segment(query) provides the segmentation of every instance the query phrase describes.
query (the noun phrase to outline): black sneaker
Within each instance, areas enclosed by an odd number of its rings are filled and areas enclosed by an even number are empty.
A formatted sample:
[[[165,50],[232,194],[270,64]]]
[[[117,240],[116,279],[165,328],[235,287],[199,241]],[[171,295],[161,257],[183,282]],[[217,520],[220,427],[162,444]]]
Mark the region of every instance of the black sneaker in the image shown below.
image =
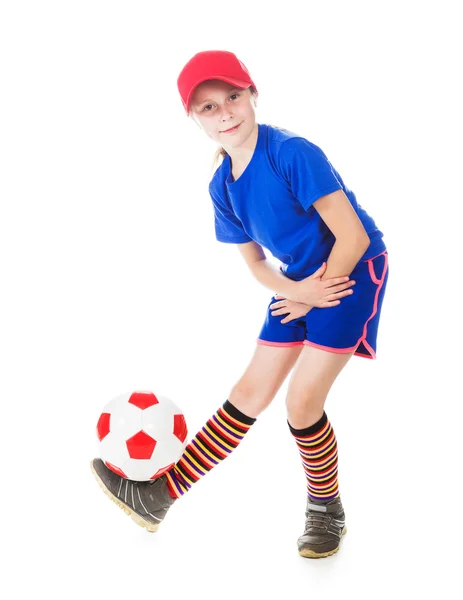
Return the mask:
[[[308,498],[307,502],[305,527],[303,535],[298,540],[298,551],[301,556],[311,558],[319,558],[329,556],[337,552],[339,547],[342,536],[346,533],[345,520],[345,516],[340,497],[327,501],[316,500]]]
[[[91,469],[96,479],[106,495],[128,514],[139,525],[146,528],[150,532],[157,531],[159,524],[164,518],[168,510],[175,500],[170,495],[167,488],[167,479],[164,475],[152,481],[140,482],[129,480],[121,477],[108,468],[101,459],[96,458],[91,461]]]

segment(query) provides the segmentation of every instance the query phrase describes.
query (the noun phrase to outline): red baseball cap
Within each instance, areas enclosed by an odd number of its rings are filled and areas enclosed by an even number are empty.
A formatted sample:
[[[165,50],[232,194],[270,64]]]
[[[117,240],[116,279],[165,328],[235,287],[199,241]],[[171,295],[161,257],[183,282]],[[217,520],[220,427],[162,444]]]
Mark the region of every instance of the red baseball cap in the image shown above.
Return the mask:
[[[182,70],[177,80],[177,84],[186,113],[189,114],[191,98],[196,87],[201,83],[207,80],[216,79],[224,81],[241,88],[247,88],[252,85],[257,90],[245,65],[232,52],[226,51],[212,50],[197,53],[189,60]]]

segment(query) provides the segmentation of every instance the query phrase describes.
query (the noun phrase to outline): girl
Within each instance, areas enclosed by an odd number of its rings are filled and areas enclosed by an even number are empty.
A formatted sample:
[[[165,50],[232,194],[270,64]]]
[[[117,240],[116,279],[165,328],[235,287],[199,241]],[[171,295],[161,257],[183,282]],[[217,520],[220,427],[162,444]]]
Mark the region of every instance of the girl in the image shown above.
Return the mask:
[[[307,481],[307,506],[304,532],[298,540],[298,552],[305,557],[324,557],[335,553],[345,532],[345,517],[338,485],[338,457],[335,433],[323,407],[334,381],[353,355],[375,359],[377,330],[388,276],[388,255],[382,234],[320,148],[303,137],[284,129],[257,123],[255,117],[257,89],[246,67],[232,52],[206,51],[197,54],[185,65],[178,79],[178,88],[187,115],[219,146],[217,157],[224,157],[209,185],[214,212],[216,240],[236,244],[249,269],[261,284],[278,292],[270,301],[251,362],[230,392],[229,397],[191,441],[177,464],[163,476],[151,482],[136,482],[123,479],[108,469],[100,459],[92,460],[92,469],[103,490],[139,524],[154,532],[174,501],[188,492],[192,485],[230,454],[235,449],[261,413],[270,403],[293,368],[286,399],[288,425],[301,457]],[[263,248],[267,248],[281,263],[279,270],[267,261]]]

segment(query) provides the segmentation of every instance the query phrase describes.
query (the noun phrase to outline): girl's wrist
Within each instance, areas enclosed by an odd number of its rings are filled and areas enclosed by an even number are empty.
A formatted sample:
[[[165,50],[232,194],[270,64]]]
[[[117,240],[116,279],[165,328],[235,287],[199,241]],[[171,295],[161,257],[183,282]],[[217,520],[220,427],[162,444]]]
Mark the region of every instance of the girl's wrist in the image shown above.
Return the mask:
[[[286,289],[283,291],[286,293],[282,293],[286,298],[295,302],[299,302],[301,303],[299,296],[298,282],[293,280],[289,280],[286,285]]]

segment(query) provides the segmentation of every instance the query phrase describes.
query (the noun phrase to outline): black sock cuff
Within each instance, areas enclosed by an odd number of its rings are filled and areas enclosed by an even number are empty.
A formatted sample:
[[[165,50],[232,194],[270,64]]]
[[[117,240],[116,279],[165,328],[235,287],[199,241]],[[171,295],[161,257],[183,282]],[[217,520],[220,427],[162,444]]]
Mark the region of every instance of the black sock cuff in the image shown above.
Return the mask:
[[[232,404],[227,399],[223,405],[223,409],[232,417],[236,419],[242,423],[248,425],[253,425],[257,418],[252,418],[245,415],[240,411]]]
[[[304,429],[300,430],[294,428],[290,425],[289,421],[287,421],[289,428],[291,432],[294,436],[301,437],[307,436],[315,434],[319,431],[324,427],[328,420],[326,412],[324,411],[322,416],[320,420],[311,426]]]

